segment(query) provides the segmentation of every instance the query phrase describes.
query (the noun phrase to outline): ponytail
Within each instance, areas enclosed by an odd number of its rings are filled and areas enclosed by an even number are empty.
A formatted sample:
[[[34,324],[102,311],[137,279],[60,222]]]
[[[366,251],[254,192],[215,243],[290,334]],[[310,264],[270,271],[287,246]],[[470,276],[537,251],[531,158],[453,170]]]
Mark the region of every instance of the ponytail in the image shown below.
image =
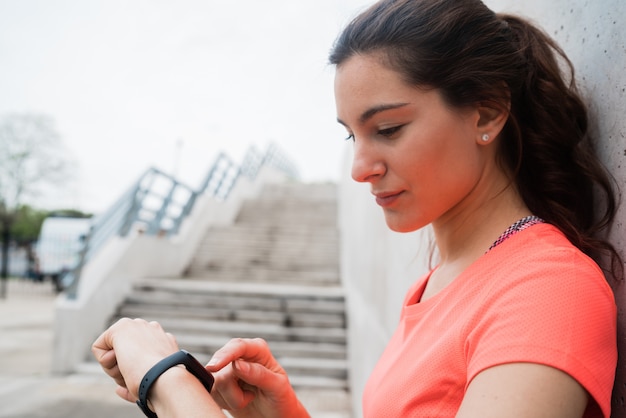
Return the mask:
[[[437,88],[449,105],[461,108],[478,104],[509,111],[509,118],[500,137],[499,162],[508,173],[531,212],[559,228],[575,246],[601,263],[602,256],[610,256],[612,273],[620,278],[623,269],[621,258],[613,246],[599,235],[610,226],[615,216],[617,203],[613,188],[613,180],[595,156],[589,135],[587,110],[577,90],[573,66],[559,46],[547,35],[524,19],[510,15],[497,15],[478,0],[381,0],[352,21],[339,36],[330,55],[330,64],[340,65],[355,54],[378,53],[390,68],[398,72],[409,84]]]
[[[574,245],[596,259],[607,253],[611,258],[611,272],[620,278],[623,269],[619,255],[610,243],[599,237],[600,233],[609,227],[616,213],[617,203],[613,188],[613,180],[595,155],[588,129],[588,116],[586,107],[577,89],[574,68],[560,47],[542,31],[519,17],[508,15],[498,15],[511,31],[511,37],[525,70],[516,89],[511,89],[511,117],[505,131],[502,153],[509,167],[513,167],[517,186],[526,204],[532,212],[558,227]]]

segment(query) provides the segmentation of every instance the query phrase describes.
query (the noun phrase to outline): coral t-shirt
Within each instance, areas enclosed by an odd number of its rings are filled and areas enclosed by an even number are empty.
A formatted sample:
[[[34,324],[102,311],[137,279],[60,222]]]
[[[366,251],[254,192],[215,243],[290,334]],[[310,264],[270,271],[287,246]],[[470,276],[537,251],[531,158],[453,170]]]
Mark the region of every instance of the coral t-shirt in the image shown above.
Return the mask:
[[[616,336],[616,309],[613,294],[598,266],[569,242],[557,228],[547,224],[538,224],[517,233],[478,259],[450,284],[432,298],[419,302],[429,276],[425,276],[412,286],[405,299],[399,325],[368,381],[363,396],[364,416],[374,418],[397,417],[453,417],[457,412],[469,384],[476,375],[488,368],[506,363],[529,362],[550,366],[563,371],[579,382],[591,396],[585,417],[609,417],[612,388],[617,359]]]

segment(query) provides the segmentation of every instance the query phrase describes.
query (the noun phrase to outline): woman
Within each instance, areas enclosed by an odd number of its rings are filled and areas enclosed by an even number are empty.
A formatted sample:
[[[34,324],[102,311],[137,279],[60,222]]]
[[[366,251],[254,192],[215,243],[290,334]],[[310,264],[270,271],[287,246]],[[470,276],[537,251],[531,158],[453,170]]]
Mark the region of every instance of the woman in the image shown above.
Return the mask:
[[[338,119],[354,143],[353,179],[369,184],[391,230],[406,232],[433,225],[439,260],[435,268],[415,283],[406,296],[399,326],[369,380],[363,398],[364,415],[368,417],[595,417],[608,416],[616,359],[616,306],[601,269],[589,258],[609,254],[615,267],[621,262],[611,244],[595,237],[614,217],[615,201],[609,178],[588,148],[586,109],[575,88],[573,73],[562,75],[561,66],[572,69],[565,55],[545,34],[518,17],[494,14],[478,0],[383,0],[361,14],[343,30],[329,58],[336,67],[335,90]],[[211,398],[195,378],[179,367],[160,376],[151,390],[149,399],[160,416],[221,416],[220,407],[239,417],[308,417],[289,384],[288,378],[263,341],[237,339],[217,351],[206,368],[216,376]],[[121,320],[94,342],[94,353],[104,368],[120,384],[119,395],[135,401],[140,380],[155,362],[179,349],[174,340],[157,325],[139,320]],[[597,214],[598,200],[607,209]]]

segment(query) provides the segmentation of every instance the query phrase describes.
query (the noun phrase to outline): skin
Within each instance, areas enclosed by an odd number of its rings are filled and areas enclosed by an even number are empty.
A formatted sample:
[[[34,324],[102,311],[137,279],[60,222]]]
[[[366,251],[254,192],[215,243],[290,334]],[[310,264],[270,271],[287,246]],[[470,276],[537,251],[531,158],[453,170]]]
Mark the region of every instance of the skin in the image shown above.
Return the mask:
[[[439,91],[407,85],[397,72],[384,66],[377,55],[355,55],[338,67],[335,80],[335,94],[339,122],[345,126],[354,142],[354,157],[352,176],[356,181],[369,183],[378,203],[382,206],[388,226],[393,230],[401,232],[413,231],[431,223],[441,258],[440,265],[431,276],[422,300],[432,297],[444,288],[475,260],[479,258],[509,225],[530,213],[504,170],[496,162],[497,140],[507,118],[506,112],[477,105],[466,109],[453,108],[445,102]],[[517,363],[497,366],[483,371],[470,383],[457,417],[464,418],[507,417],[511,418],[570,417],[582,416],[588,402],[588,394],[572,377],[556,369],[538,364]],[[483,134],[489,135],[489,140],[483,140]]]
[[[172,335],[165,332],[159,324],[138,319],[133,320],[126,318],[118,321],[97,338],[92,347],[92,352],[104,370],[118,385],[116,393],[125,400],[135,402],[138,398],[139,383],[147,371],[160,360],[179,350],[177,343]],[[211,417],[225,417],[221,410],[197,379],[183,368],[173,367],[159,377],[151,389],[149,399],[149,407],[161,417],[186,417],[190,418]]]
[[[354,55],[336,69],[335,87],[338,121],[345,126],[354,144],[352,176],[356,181],[369,183],[376,200],[384,210],[386,222],[392,230],[406,233],[432,224],[441,260],[440,265],[430,278],[422,299],[431,297],[443,289],[483,253],[509,225],[530,213],[512,184],[508,174],[496,163],[497,143],[508,114],[504,111],[481,106],[458,109],[447,105],[438,91],[407,85],[398,73],[384,66],[376,55]],[[210,396],[194,377],[181,368],[173,368],[159,378],[150,393],[151,406],[161,417],[223,417],[222,408],[239,418],[268,417],[300,418],[309,416],[295,395],[284,370],[273,357],[266,343],[259,339],[234,339],[216,352],[206,368],[215,375],[215,386]],[[538,364],[514,363],[489,368],[477,375],[469,385],[457,417],[560,418],[582,416],[588,402],[588,394],[572,377],[556,369]],[[117,392],[122,398],[134,402],[137,398],[138,383],[149,368],[162,358],[178,350],[175,339],[157,324],[139,320],[122,319],[104,332],[93,345],[93,353],[104,369],[119,385]]]
[[[284,370],[273,357],[265,341],[261,339],[233,339],[214,354],[206,369],[214,375],[215,383],[210,395],[197,379],[181,367],[172,367],[158,378],[149,393],[149,407],[161,417],[199,418],[214,417],[225,417],[221,409],[228,410],[235,418],[268,417],[287,417],[302,418],[310,417],[295,395]],[[179,350],[174,337],[163,330],[159,323],[136,319],[123,318],[102,333],[92,346],[93,354],[107,374],[113,378],[118,385],[116,392],[120,397],[130,402],[137,401],[139,383],[147,371],[160,360]]]
[[[354,156],[352,176],[355,181],[370,183],[372,195],[383,198],[381,203],[387,224],[393,231],[408,232],[432,224],[441,260],[440,266],[429,282],[425,297],[430,297],[444,287],[486,250],[509,225],[530,213],[505,173],[496,163],[497,137],[506,121],[506,114],[487,108],[452,109],[445,103],[438,90],[419,88],[407,85],[396,72],[383,66],[377,57],[356,55],[337,68],[335,87],[338,119],[354,140]],[[391,201],[385,201],[388,194],[398,196]],[[483,141],[483,134],[489,135],[489,141]]]
[[[207,366],[208,370],[214,372],[216,390],[213,395],[219,405],[231,411],[233,415],[239,418],[266,417],[283,417],[308,418],[309,414],[298,400],[285,372],[272,355],[266,342],[261,339],[233,339],[214,354]]]

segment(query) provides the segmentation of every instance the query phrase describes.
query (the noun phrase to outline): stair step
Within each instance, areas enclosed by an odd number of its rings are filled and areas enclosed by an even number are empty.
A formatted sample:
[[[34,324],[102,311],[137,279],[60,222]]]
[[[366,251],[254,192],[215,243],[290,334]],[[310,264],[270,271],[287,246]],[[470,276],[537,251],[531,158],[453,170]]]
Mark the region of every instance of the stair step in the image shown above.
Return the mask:
[[[220,248],[224,246],[229,247],[238,247],[241,251],[248,250],[257,250],[261,251],[271,249],[290,249],[292,246],[309,248],[312,253],[325,254],[330,253],[332,255],[339,246],[339,242],[329,242],[330,239],[323,238],[324,242],[318,242],[323,239],[309,235],[306,235],[301,238],[297,237],[292,237],[284,238],[278,235],[271,236],[247,237],[243,236],[232,236],[228,238],[224,238],[218,235],[212,236],[208,236],[197,248],[201,251],[207,248],[212,249]],[[209,230],[208,235],[212,234]]]
[[[286,323],[285,315],[279,312],[271,312],[244,310],[222,309],[208,309],[177,307],[168,307],[144,305],[126,305],[120,309],[120,317],[139,317],[148,319],[157,316],[165,316],[178,319],[185,318],[207,320],[258,322],[262,323],[281,324]]]
[[[302,247],[294,246],[288,249],[275,248],[240,248],[236,246],[217,246],[213,248],[208,247],[204,248],[199,248],[196,256],[196,260],[206,260],[216,264],[230,264],[235,265],[253,260],[255,263],[260,264],[284,266],[283,268],[291,266],[337,266],[337,252],[318,252]]]
[[[291,385],[295,388],[312,388],[335,389],[348,389],[347,380],[344,374],[337,372],[341,377],[336,377],[320,375],[302,374],[297,365],[294,367],[284,367],[288,374]],[[76,366],[76,372],[82,375],[86,375],[101,376],[102,372],[101,366],[94,359],[90,358]],[[197,354],[196,352],[190,351],[198,360],[202,364],[206,364],[211,356],[204,354]],[[290,360],[280,359],[279,363],[284,361],[288,364],[292,364]]]
[[[280,183],[264,186],[263,191],[259,197],[258,200],[266,199],[287,198],[296,197],[301,200],[311,199],[316,201],[331,200],[336,200],[337,191],[335,183],[311,183],[307,184],[297,183]]]
[[[183,279],[177,278],[147,278],[137,279],[134,283],[135,288],[142,290],[163,290],[170,291],[174,294],[186,293],[201,294],[213,294],[217,293],[224,294],[257,295],[266,296],[278,296],[287,298],[314,299],[326,299],[343,300],[344,296],[344,290],[339,286],[290,285],[286,284],[263,283],[223,282],[210,281],[191,277]]]
[[[273,353],[276,358],[293,357],[340,359],[346,359],[346,348],[344,344],[319,343],[288,341],[267,341]],[[227,336],[201,335],[186,334],[185,333],[175,336],[180,346],[193,353],[200,353],[208,360],[212,354],[228,342],[232,338]]]
[[[280,237],[261,239],[253,241],[245,239],[232,239],[228,240],[215,237],[205,241],[197,249],[200,254],[208,251],[217,252],[215,251],[236,248],[238,253],[233,254],[229,254],[229,256],[250,252],[263,253],[269,251],[278,251],[275,255],[285,257],[297,251],[298,253],[306,249],[306,256],[327,257],[332,256],[336,257],[337,253],[338,245],[334,245],[325,244],[323,245],[317,244],[313,238],[302,238],[308,241],[308,244],[299,240],[281,240]]]
[[[281,358],[277,359],[283,368],[290,374],[312,376],[319,376],[334,377],[340,379],[347,379],[347,364],[346,360],[311,358]]]
[[[183,292],[169,293],[163,289],[148,290],[142,289],[136,291],[127,298],[130,305],[143,304],[151,304],[163,306],[198,308],[203,309],[219,308],[242,309],[258,309],[288,312],[307,312],[312,313],[322,311],[326,313],[343,313],[345,306],[343,297],[333,296],[329,297],[310,295],[293,296],[276,294],[251,294],[234,293],[227,291],[217,291],[213,293],[201,293]]]
[[[281,271],[286,273],[316,271],[328,271],[337,272],[339,267],[333,259],[329,256],[321,257],[309,257],[305,254],[289,257],[285,254],[278,256],[279,257],[250,252],[233,254],[227,251],[220,251],[218,252],[210,252],[206,254],[199,254],[193,262],[196,265],[211,268],[229,267],[242,269],[247,268],[259,268],[259,266],[266,266],[268,270],[274,270]]]
[[[297,389],[302,387],[309,388],[334,389],[339,389],[348,390],[348,384],[346,379],[329,378],[321,376],[309,376],[289,375],[289,379],[292,386]]]
[[[209,254],[214,254],[225,255],[229,259],[243,255],[250,254],[260,254],[267,255],[273,258],[281,259],[289,259],[295,256],[304,256],[308,258],[319,258],[323,260],[332,262],[337,256],[337,246],[330,248],[316,248],[315,244],[310,242],[308,245],[301,242],[284,242],[279,244],[271,242],[261,243],[251,243],[246,241],[234,242],[229,242],[222,240],[217,240],[214,242],[206,242],[198,248],[198,255]],[[302,262],[307,260],[299,260]]]
[[[130,301],[119,309],[119,317],[137,317],[148,318],[159,316],[167,316],[173,318],[186,318],[207,320],[236,321],[255,323],[267,323],[279,325],[288,325],[298,327],[341,327],[345,325],[345,318],[343,313],[331,314],[304,312],[295,312],[267,311],[259,309],[240,309],[229,307],[222,308],[190,306],[154,305],[143,304]]]
[[[295,236],[310,235],[333,238],[338,236],[337,225],[319,225],[309,221],[305,223],[280,225],[268,224],[263,222],[264,217],[259,217],[259,221],[252,223],[236,223],[226,226],[214,226],[209,230],[214,234],[230,235],[237,237],[243,234],[248,234],[252,237],[260,237],[269,234]]]
[[[200,268],[195,266],[191,266],[186,272],[186,279],[190,279],[201,281],[222,283],[227,282],[258,284],[284,284],[311,285],[315,284],[319,287],[336,287],[339,283],[339,275],[338,271],[291,271],[272,269],[268,269],[263,266],[257,268],[240,266],[237,268],[230,269],[226,266],[211,266],[211,268]]]
[[[204,335],[223,336],[231,338],[239,337],[244,338],[262,338],[268,341],[287,341],[342,344],[346,344],[346,330],[342,328],[327,328],[321,329],[313,327],[287,327],[276,324],[264,324],[249,322],[218,321],[202,320],[187,318],[181,319],[155,316],[147,319],[159,322],[167,331],[177,335],[185,333],[191,335]]]
[[[274,345],[269,344],[276,359],[287,372],[291,375],[305,376],[330,377],[338,379],[347,379],[347,364],[346,359],[314,357],[309,358],[303,357],[292,357],[277,355],[281,351],[274,348]],[[206,364],[209,360],[215,350],[210,352],[199,350],[193,350],[198,348],[192,344],[188,344],[184,345],[180,342],[180,346],[191,352],[202,364]]]

